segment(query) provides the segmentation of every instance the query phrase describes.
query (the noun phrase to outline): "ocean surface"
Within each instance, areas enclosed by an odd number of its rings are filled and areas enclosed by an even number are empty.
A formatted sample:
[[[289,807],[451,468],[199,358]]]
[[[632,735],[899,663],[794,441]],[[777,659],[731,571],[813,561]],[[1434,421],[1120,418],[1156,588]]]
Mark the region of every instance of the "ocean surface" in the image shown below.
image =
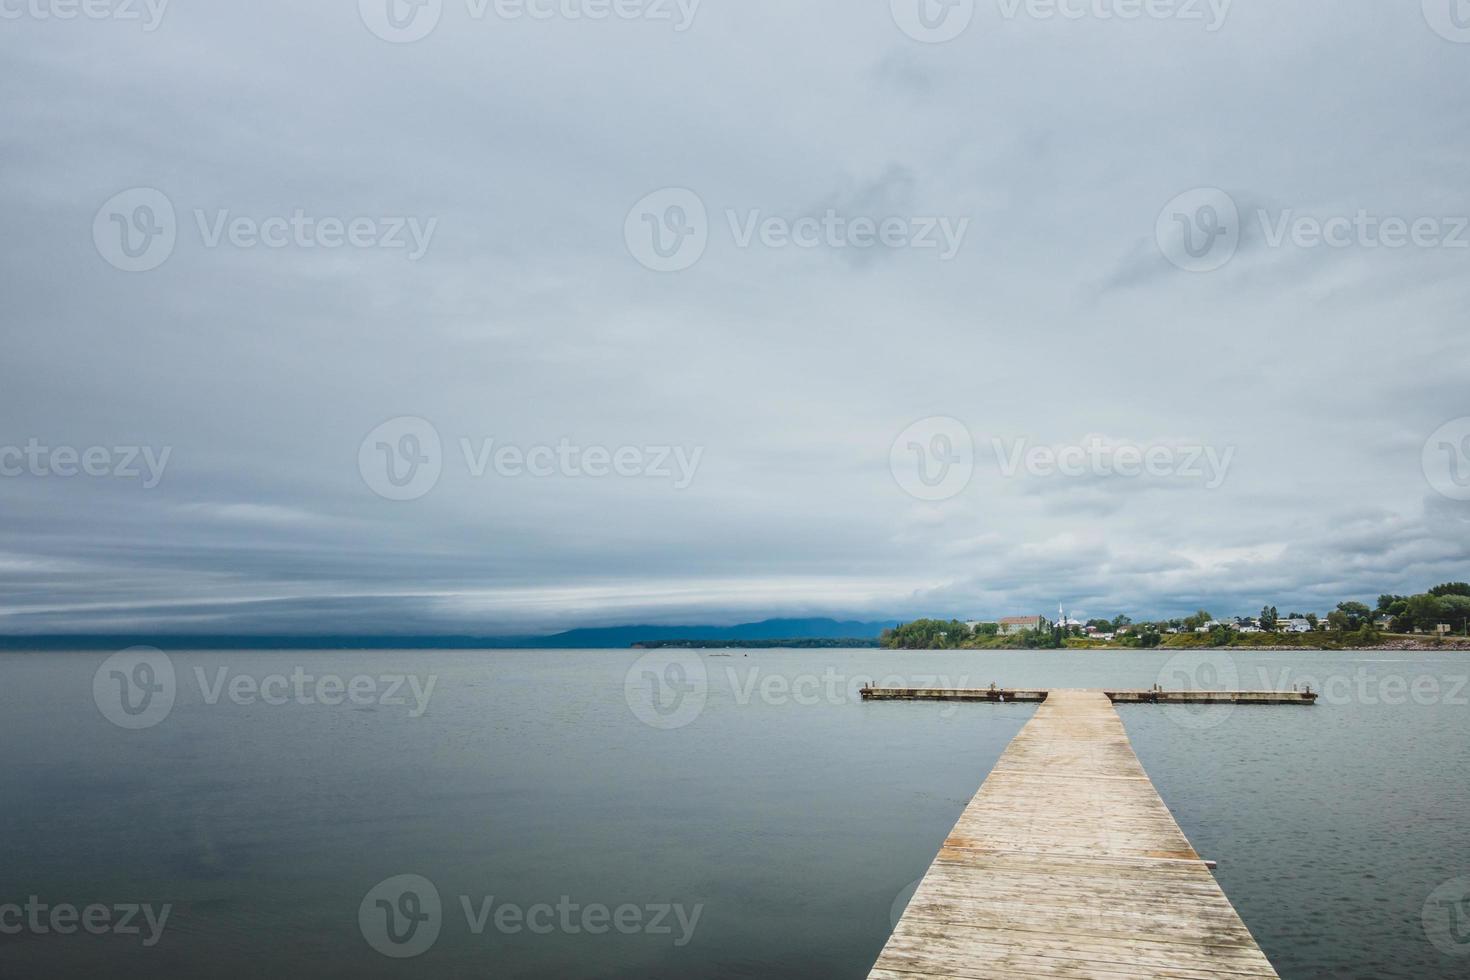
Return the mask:
[[[270,652],[0,653],[0,976],[863,978],[908,896],[962,809],[1035,706],[860,701],[863,680],[911,685],[1058,687],[1236,686],[1256,689],[1310,683],[1324,695],[1316,707],[1119,707],[1137,754],[1198,852],[1219,862],[1217,878],[1283,978],[1469,976],[1470,876],[1470,653],[1399,653],[909,652],[866,650],[552,651],[276,651]],[[97,935],[75,925],[90,906]]]

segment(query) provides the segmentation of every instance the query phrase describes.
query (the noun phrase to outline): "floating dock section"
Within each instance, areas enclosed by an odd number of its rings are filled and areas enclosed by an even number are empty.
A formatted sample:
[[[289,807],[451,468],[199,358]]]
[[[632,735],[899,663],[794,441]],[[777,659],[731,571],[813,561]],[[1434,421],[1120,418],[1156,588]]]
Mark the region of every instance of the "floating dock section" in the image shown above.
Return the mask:
[[[1318,695],[1309,689],[1301,691],[1229,691],[1165,690],[1157,689],[1098,691],[1112,703],[1189,704],[1314,704]],[[864,700],[919,700],[1017,702],[1045,702],[1050,692],[1046,690],[1003,689],[992,686],[988,688],[863,688],[860,693]]]
[[[1036,713],[1007,748],[943,844],[869,975],[876,980],[1067,977],[1124,980],[1146,977],[1244,978],[1277,976],[1203,860],[1190,845],[1139,763],[1108,692],[1052,690],[1046,696]]]

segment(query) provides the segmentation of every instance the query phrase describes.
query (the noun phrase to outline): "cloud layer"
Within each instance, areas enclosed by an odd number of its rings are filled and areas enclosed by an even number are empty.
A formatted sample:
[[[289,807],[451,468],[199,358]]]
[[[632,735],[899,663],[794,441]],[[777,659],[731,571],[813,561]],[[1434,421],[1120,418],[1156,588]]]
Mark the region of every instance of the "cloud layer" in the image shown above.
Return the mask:
[[[906,35],[888,3],[701,3],[682,19],[506,16],[445,0],[433,31],[411,44],[385,41],[371,30],[373,4],[168,4],[156,22],[35,16],[38,0],[0,28],[7,96],[0,104],[0,296],[0,447],[57,447],[170,449],[162,480],[23,471],[0,478],[0,631],[162,629],[193,631],[522,631],[627,621],[731,621],[769,614],[1000,615],[1066,607],[1097,615],[1308,608],[1470,576],[1470,506],[1426,473],[1426,440],[1447,421],[1468,416],[1470,247],[1274,244],[1268,231],[1298,217],[1448,218],[1469,215],[1470,46],[1450,39],[1415,5],[1233,4],[1215,31],[1185,18],[1034,17],[1026,5],[980,3],[962,34],[936,45]],[[1094,437],[1115,445],[1234,450],[1219,486],[1184,475],[1009,472],[993,446],[1083,447]],[[975,446],[969,482],[943,500],[918,499],[891,464],[898,434],[934,416],[960,420]],[[1238,210],[1238,245],[1214,272],[1180,269],[1157,234],[1165,205],[1196,188],[1218,188]],[[703,254],[680,271],[653,272],[625,234],[635,202],[666,187],[691,191],[705,210]],[[410,500],[387,500],[361,466],[366,436],[403,416],[426,420],[440,441],[433,487]],[[791,227],[828,217],[902,221],[903,245],[740,243],[751,218]],[[163,217],[103,203],[139,187],[160,192],[174,211],[172,249],[155,269],[132,272],[108,239]],[[609,473],[473,470],[487,439],[493,448],[601,447]],[[926,221],[969,225],[953,259],[912,243]],[[687,488],[651,470],[657,448],[702,452]],[[621,476],[611,462],[623,447],[645,454]],[[384,464],[424,445],[388,439]]]

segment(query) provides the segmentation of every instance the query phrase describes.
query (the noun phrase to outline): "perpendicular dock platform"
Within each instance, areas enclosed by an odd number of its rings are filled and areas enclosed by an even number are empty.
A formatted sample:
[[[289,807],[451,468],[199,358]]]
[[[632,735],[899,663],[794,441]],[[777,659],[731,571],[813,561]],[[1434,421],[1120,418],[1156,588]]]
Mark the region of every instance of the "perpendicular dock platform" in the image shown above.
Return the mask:
[[[1112,703],[1188,704],[1314,704],[1319,694],[1308,689],[1301,691],[1214,691],[1143,689],[1139,690],[1107,690],[1101,691]],[[863,688],[860,693],[864,700],[919,700],[1043,703],[1048,696],[1049,690],[1002,689],[993,686],[989,688]]]

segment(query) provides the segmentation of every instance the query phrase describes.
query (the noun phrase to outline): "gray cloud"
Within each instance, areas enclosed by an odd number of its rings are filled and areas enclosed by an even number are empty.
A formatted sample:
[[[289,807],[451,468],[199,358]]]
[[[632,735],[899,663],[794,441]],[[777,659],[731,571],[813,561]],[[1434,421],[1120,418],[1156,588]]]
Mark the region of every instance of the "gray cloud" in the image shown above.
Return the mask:
[[[1417,7],[1236,6],[1218,33],[1181,23],[1007,22],[988,9],[954,42],[923,46],[902,35],[881,6],[703,5],[690,31],[645,22],[475,22],[454,2],[429,38],[401,46],[371,36],[351,3],[171,6],[156,32],[113,22],[7,22],[0,38],[8,95],[0,107],[0,296],[0,445],[172,447],[159,487],[117,478],[0,477],[0,629],[514,630],[621,621],[734,620],[767,613],[998,614],[1085,603],[1094,614],[1312,605],[1467,576],[1467,505],[1434,494],[1420,468],[1422,442],[1444,421],[1468,415],[1465,251],[1273,248],[1251,231],[1228,266],[1204,275],[1174,269],[1152,239],[1164,203],[1194,186],[1227,187],[1253,226],[1254,213],[1468,215],[1464,78],[1470,51],[1430,32]],[[889,471],[889,445],[916,418],[959,417],[984,449],[990,436],[1072,445],[1096,431],[1144,445],[1180,435],[1239,452],[1217,490],[1146,479],[1005,478],[983,459],[966,491],[939,504],[909,498]],[[963,249],[948,263],[918,248],[865,253],[736,246],[722,226],[726,208],[790,216],[829,208],[856,214],[952,215],[972,220]],[[458,440],[499,444],[703,447],[703,462],[687,490],[655,478],[473,477]],[[300,211],[314,219],[438,219],[421,260],[392,249],[207,246],[195,212],[259,222]],[[657,187],[689,187],[709,206],[711,242],[691,269],[662,275],[641,267],[622,240],[629,208]],[[157,270],[127,274],[107,264],[92,243],[93,216],[111,195],[139,185],[164,192],[178,213],[178,244]],[[402,503],[375,496],[357,469],[363,437],[398,415],[430,419],[444,443],[443,474],[430,494]]]

